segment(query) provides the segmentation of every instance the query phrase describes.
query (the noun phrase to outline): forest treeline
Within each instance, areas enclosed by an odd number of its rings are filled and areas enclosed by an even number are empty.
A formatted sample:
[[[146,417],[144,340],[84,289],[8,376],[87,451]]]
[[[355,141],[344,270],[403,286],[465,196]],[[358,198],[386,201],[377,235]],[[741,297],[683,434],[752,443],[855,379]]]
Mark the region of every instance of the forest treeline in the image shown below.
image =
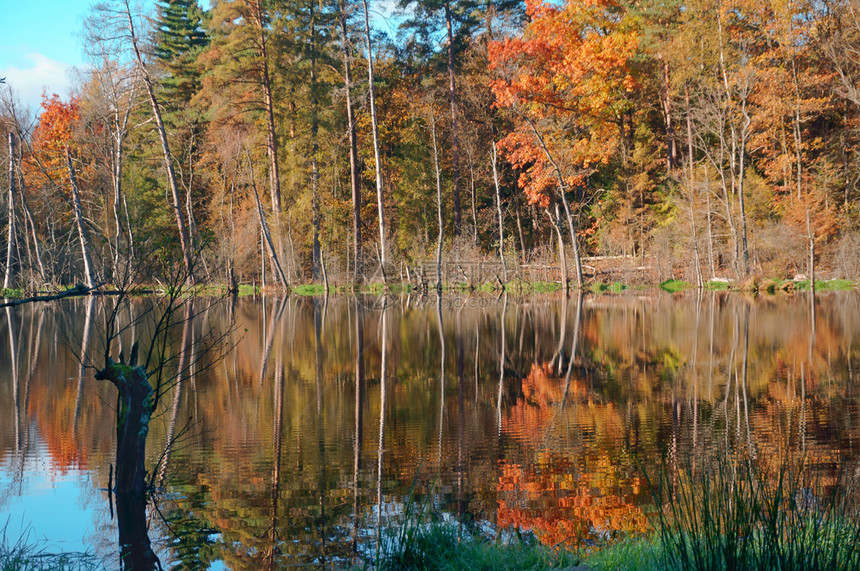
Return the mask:
[[[400,0],[393,20],[382,17],[370,0],[213,0],[206,10],[194,0],[159,0],[153,14],[140,13],[129,0],[116,0],[91,7],[81,34],[87,60],[68,95],[46,94],[36,119],[16,101],[13,83],[4,88],[0,110],[7,189],[2,211],[4,288],[115,282],[129,269],[169,262],[184,265],[197,282],[291,285],[309,282],[441,281],[444,259],[450,281],[472,280],[479,261],[483,280],[529,279],[529,268],[553,266],[575,286],[599,276],[593,257],[661,279],[672,277],[703,283],[714,278],[790,277],[822,267],[832,277],[856,278],[860,271],[860,211],[859,207],[860,0],[566,0]]]

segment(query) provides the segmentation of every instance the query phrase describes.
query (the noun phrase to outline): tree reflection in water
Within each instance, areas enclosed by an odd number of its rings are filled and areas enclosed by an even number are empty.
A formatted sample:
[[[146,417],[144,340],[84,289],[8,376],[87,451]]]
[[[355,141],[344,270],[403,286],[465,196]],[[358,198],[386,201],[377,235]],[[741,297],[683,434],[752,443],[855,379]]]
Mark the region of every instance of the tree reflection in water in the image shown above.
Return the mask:
[[[234,568],[359,563],[373,554],[387,526],[400,523],[415,481],[414,497],[445,518],[486,529],[515,525],[547,542],[593,540],[612,532],[642,530],[652,505],[635,457],[648,469],[693,450],[744,451],[764,460],[792,455],[807,458],[826,484],[835,482],[837,471],[856,465],[860,441],[858,395],[852,384],[860,329],[860,304],[857,293],[804,296],[758,297],[696,292],[687,295],[643,294],[615,296],[482,296],[378,301],[350,297],[241,300],[213,308],[170,336],[171,373],[201,360],[193,348],[203,333],[236,319],[235,348],[225,361],[178,376],[174,387],[164,393],[164,414],[155,414],[150,425],[145,467],[155,468],[163,521],[134,502],[116,506],[135,515],[130,529],[149,529],[154,553],[170,564],[205,567],[218,560]],[[67,301],[53,311],[18,307],[7,316],[0,369],[12,373],[15,362],[32,364],[0,379],[0,470],[16,474],[12,496],[27,503],[27,455],[33,435],[44,442],[44,453],[56,474],[85,469],[95,490],[106,489],[115,431],[109,422],[117,393],[97,384],[78,395],[79,363],[53,333],[61,329],[85,331],[88,313],[96,336],[102,301],[89,311],[86,300]],[[446,382],[447,371],[456,371],[456,391]]]

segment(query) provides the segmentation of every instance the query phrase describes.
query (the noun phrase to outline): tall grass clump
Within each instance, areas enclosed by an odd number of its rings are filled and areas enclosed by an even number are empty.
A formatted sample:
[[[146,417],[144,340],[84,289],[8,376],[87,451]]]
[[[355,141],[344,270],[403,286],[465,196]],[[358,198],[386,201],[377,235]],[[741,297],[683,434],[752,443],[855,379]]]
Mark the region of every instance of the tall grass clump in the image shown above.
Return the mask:
[[[431,509],[427,500],[417,498],[414,488],[408,496],[400,523],[393,525],[389,524],[378,532],[373,560],[369,562],[374,569],[395,570],[413,569],[451,571],[464,569],[475,570],[537,570],[572,567],[582,561],[575,553],[542,545],[536,539],[533,534],[516,530],[499,532],[491,535],[476,522],[464,523],[450,518],[445,519]]]
[[[36,571],[93,570],[106,568],[102,562],[92,554],[87,552],[67,552],[55,553],[47,551],[44,541],[34,540],[29,530],[25,530],[13,541],[7,536],[8,520],[0,531],[0,571]]]
[[[762,461],[750,457],[742,458],[726,455],[721,458],[698,462],[688,459],[671,469],[664,466],[656,480],[648,478],[656,505],[664,507],[658,513],[656,526],[666,567],[687,570],[747,570],[770,569],[788,570],[841,569],[860,569],[860,520],[853,482],[844,479],[835,485],[826,488],[804,463],[783,462],[778,468],[769,471]]]

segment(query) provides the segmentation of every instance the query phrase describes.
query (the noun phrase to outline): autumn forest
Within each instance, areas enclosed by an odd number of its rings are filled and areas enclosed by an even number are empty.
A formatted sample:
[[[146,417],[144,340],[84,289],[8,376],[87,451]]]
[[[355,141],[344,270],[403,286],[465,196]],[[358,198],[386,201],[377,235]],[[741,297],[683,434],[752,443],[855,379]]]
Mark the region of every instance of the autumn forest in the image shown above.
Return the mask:
[[[159,0],[153,13],[140,12],[129,0],[93,5],[80,33],[88,64],[77,70],[72,93],[44,95],[39,112],[22,108],[12,83],[2,86],[0,129],[4,132],[3,287],[30,290],[65,284],[114,284],[131,266],[148,272],[167,259],[201,283],[269,285],[286,289],[311,282],[349,286],[373,283],[496,283],[547,279],[580,287],[593,281],[682,279],[694,283],[821,275],[853,279],[860,273],[860,3],[856,0],[561,0],[402,0],[385,18],[369,0],[213,0],[206,10],[194,0]]]

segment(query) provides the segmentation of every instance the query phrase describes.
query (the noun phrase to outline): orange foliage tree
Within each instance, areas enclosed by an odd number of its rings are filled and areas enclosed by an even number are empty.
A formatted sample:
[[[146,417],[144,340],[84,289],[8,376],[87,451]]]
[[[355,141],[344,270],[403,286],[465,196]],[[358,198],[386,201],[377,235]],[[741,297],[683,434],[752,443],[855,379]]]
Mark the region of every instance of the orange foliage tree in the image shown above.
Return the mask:
[[[519,184],[531,202],[547,208],[553,196],[557,196],[564,205],[574,249],[578,281],[581,287],[581,273],[575,228],[566,193],[573,191],[575,203],[581,206],[587,203],[586,184],[590,175],[610,161],[618,146],[622,118],[630,106],[629,95],[637,87],[631,73],[631,62],[638,49],[639,35],[635,22],[616,0],[570,0],[561,6],[538,0],[527,0],[527,12],[531,21],[525,28],[522,36],[491,43],[489,47],[490,66],[498,75],[491,83],[497,106],[512,112],[515,127],[498,143],[509,162],[520,171]]]
[[[54,94],[50,97],[43,93],[42,112],[39,123],[33,134],[32,145],[39,172],[58,188],[65,186],[59,182],[62,178],[61,172],[65,169],[70,195],[70,201],[77,229],[84,269],[84,280],[87,286],[93,288],[96,284],[95,270],[92,262],[90,241],[85,221],[78,182],[78,169],[73,165],[77,147],[74,130],[76,123],[80,121],[80,117],[77,98],[72,97],[68,103],[61,101],[58,95]]]

